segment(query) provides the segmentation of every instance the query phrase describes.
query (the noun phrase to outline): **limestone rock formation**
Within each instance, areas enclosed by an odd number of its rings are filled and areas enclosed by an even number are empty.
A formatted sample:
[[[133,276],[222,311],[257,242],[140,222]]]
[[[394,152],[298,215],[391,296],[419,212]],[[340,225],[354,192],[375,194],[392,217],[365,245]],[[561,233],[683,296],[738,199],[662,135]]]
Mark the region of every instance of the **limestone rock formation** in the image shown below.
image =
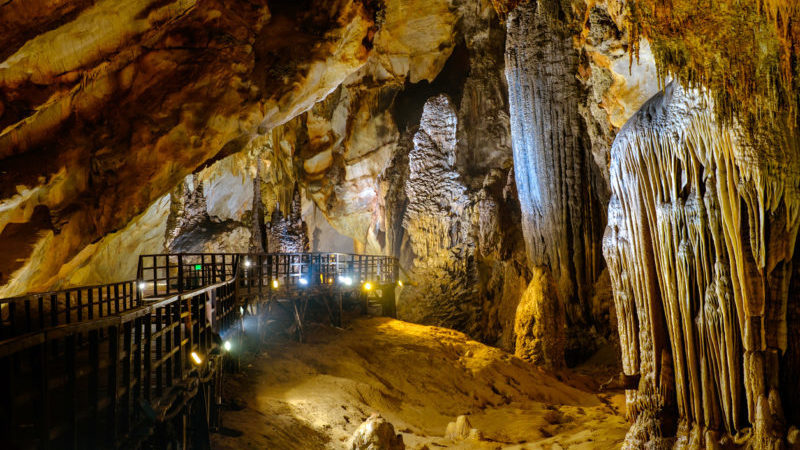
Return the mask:
[[[537,266],[533,271],[531,282],[521,298],[516,312],[515,327],[516,344],[514,352],[516,356],[551,369],[559,369],[564,367],[564,353],[566,328],[565,317],[563,306],[558,297],[559,293],[549,269]]]
[[[21,255],[47,253],[47,259],[18,258],[20,262],[4,270],[4,284],[11,280],[7,293],[51,287],[60,280],[55,276],[62,266],[95,240],[121,228],[208,160],[240,150],[258,134],[288,121],[323,97],[366,62],[374,39],[376,12],[368,1],[314,2],[313,7],[285,4],[267,5],[267,1],[130,1],[123,4],[109,0],[96,2],[59,2],[60,8],[45,2],[4,2],[0,14],[11,25],[0,31],[3,53],[0,68],[0,157],[3,175],[0,184],[0,231],[10,223],[28,223],[37,207],[45,208],[52,220],[28,228],[25,236],[0,236],[0,246],[22,245]]]
[[[448,423],[445,433],[445,438],[455,441],[460,441],[468,439],[475,441],[480,440],[481,436],[480,430],[473,428],[467,415],[459,415],[455,421]]]
[[[545,265],[553,272],[569,324],[579,329],[592,323],[589,306],[589,290],[599,275],[603,265],[600,245],[605,216],[603,208],[607,187],[591,155],[591,145],[586,124],[577,106],[581,103],[580,85],[574,75],[578,70],[579,59],[567,23],[558,17],[563,15],[560,3],[553,1],[524,3],[512,11],[508,18],[506,61],[516,182],[522,213],[522,223],[528,258],[532,266]]]
[[[628,392],[628,411],[634,423],[626,441],[629,448],[637,448],[650,441],[702,447],[707,442],[741,438],[756,448],[773,448],[786,438],[787,425],[799,422],[797,406],[800,390],[800,338],[797,291],[791,287],[797,283],[795,244],[798,230],[800,152],[794,130],[767,123],[758,131],[723,125],[715,120],[714,103],[705,93],[686,89],[674,83],[652,99],[622,128],[612,148],[611,183],[612,194],[604,250],[614,291],[625,374],[642,376],[638,390]]]
[[[302,210],[299,191],[295,190],[292,201],[289,207],[289,213],[284,216],[279,207],[273,211],[270,221],[267,225],[267,252],[272,253],[300,253],[309,251],[309,243],[307,227],[306,223],[302,220]]]
[[[409,288],[420,291],[410,306],[418,310],[408,314],[421,318],[423,322],[450,323],[457,327],[463,327],[471,316],[468,302],[474,296],[475,276],[474,256],[475,246],[474,239],[469,235],[472,205],[458,174],[454,169],[456,142],[456,114],[448,97],[440,95],[425,102],[419,130],[413,137],[413,146],[408,156],[409,175],[405,190],[408,203],[403,223],[414,255],[414,279],[416,285]]]
[[[359,427],[355,432],[352,439],[351,450],[404,450],[405,448],[402,435],[395,434],[394,426],[387,421],[379,413],[374,413],[363,423]]]

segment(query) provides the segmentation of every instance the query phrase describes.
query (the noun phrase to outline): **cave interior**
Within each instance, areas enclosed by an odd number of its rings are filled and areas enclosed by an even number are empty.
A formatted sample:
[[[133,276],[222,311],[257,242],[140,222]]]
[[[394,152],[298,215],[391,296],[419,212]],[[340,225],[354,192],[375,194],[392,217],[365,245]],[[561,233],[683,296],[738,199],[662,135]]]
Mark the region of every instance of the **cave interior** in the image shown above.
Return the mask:
[[[0,408],[0,449],[46,448],[383,449],[673,449],[800,449],[800,252],[795,256],[800,225],[800,8],[794,0],[8,0],[0,3]],[[183,406],[169,408],[155,398],[166,372],[186,382]],[[110,388],[109,405],[95,391]],[[163,343],[180,356],[162,356]]]

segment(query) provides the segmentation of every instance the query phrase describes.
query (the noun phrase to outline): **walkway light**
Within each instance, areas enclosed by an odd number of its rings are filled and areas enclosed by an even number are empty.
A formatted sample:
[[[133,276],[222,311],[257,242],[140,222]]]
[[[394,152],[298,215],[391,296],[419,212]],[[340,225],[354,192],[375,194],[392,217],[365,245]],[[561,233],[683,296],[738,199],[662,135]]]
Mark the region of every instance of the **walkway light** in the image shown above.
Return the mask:
[[[367,291],[371,291],[373,288],[373,286],[371,282],[365,282],[363,285],[364,290]]]
[[[302,285],[306,285],[308,284],[308,280],[305,278],[301,278],[300,277],[299,282]]]
[[[279,283],[277,279],[273,279],[272,283],[272,287],[275,289],[278,289],[279,285]]]
[[[229,340],[225,340],[223,344],[223,349],[224,347],[225,351],[230,352],[232,348],[232,345],[230,341]]]
[[[197,352],[193,351],[192,351],[190,355],[193,361],[196,365],[198,365],[202,364],[203,360]]]

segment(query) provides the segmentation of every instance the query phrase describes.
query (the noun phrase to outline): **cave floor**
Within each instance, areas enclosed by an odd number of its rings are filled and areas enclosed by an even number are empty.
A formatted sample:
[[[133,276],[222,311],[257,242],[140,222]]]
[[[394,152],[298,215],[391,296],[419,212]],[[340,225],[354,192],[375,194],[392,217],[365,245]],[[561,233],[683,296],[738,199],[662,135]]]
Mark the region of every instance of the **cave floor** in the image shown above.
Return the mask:
[[[223,431],[212,435],[212,449],[348,449],[350,435],[373,412],[381,413],[401,433],[408,449],[436,448],[483,449],[585,448],[590,449],[619,448],[628,426],[624,418],[624,393],[620,391],[598,394],[593,392],[601,376],[588,376],[592,368],[549,375],[538,368],[505,352],[469,339],[463,334],[449,329],[418,325],[387,318],[360,318],[349,322],[344,330],[317,325],[302,344],[278,338],[257,354],[243,357],[241,373],[226,376],[225,397],[238,407],[223,412]],[[482,438],[457,441],[444,437],[447,424],[463,413],[468,415],[473,428],[480,430]]]

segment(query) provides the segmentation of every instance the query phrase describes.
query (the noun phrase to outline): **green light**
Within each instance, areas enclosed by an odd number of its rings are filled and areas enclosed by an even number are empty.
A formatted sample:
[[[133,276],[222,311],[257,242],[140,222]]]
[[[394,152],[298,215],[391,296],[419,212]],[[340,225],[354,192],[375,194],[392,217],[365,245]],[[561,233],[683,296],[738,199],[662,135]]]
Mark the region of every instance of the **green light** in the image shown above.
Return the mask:
[[[200,271],[202,269],[202,265],[201,264],[197,264],[194,266],[195,270]]]

